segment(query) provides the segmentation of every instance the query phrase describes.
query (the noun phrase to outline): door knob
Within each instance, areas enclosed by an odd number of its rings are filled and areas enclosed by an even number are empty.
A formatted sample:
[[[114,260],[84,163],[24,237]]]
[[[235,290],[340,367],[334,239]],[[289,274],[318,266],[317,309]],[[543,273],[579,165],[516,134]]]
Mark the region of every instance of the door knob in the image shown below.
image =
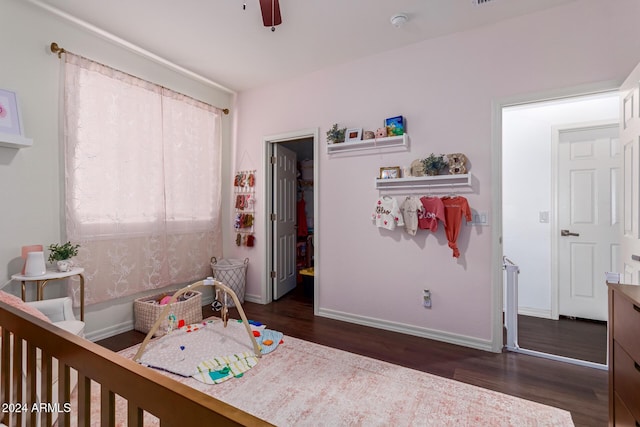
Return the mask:
[[[562,230],[561,231],[561,236],[579,236],[579,233],[574,233],[569,231],[569,230],[564,229]]]

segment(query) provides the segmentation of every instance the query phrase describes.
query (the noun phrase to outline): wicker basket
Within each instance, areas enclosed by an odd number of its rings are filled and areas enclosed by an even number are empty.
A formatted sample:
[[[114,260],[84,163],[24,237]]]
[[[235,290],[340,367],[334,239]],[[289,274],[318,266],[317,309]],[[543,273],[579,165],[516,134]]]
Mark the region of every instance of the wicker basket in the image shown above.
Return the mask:
[[[238,259],[222,259],[218,261],[215,257],[211,257],[211,266],[214,278],[232,289],[236,294],[240,303],[244,303],[245,290],[246,284],[246,275],[249,259],[245,258],[244,260]],[[233,307],[236,305],[232,301],[228,301],[228,306]]]
[[[171,308],[167,315],[167,318],[163,320],[154,336],[165,335],[169,322],[168,316],[171,314],[175,315],[176,320],[184,320],[185,324],[197,323],[202,321],[202,292],[194,291],[183,294],[184,300],[175,302],[171,304]],[[160,315],[166,306],[157,303],[158,299],[164,296],[170,296],[177,291],[173,290],[159,295],[143,297],[134,300],[135,330],[145,333],[149,332]]]

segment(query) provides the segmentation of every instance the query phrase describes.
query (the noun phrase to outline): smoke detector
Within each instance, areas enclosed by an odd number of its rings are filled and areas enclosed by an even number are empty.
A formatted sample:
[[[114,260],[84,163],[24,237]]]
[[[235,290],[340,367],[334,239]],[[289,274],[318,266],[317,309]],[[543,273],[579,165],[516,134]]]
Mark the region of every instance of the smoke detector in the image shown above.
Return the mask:
[[[401,27],[407,22],[408,22],[409,17],[405,14],[401,13],[402,14],[397,14],[392,16],[390,19],[391,24],[395,27],[397,28]]]

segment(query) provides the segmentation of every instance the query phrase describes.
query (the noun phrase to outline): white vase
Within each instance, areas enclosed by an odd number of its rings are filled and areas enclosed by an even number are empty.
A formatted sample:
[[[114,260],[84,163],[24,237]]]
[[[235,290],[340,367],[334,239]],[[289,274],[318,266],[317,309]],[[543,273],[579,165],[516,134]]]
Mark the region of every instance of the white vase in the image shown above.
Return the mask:
[[[25,265],[25,276],[41,276],[46,274],[46,268],[44,256],[44,252],[42,251],[28,252]]]

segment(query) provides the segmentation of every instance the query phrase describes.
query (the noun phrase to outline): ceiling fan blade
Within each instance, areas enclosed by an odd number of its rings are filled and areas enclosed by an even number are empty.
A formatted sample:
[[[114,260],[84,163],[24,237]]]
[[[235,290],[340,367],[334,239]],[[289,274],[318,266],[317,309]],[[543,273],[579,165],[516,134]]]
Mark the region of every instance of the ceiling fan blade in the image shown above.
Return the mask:
[[[280,25],[282,21],[279,4],[279,0],[260,0],[260,4],[264,26],[269,27]]]

